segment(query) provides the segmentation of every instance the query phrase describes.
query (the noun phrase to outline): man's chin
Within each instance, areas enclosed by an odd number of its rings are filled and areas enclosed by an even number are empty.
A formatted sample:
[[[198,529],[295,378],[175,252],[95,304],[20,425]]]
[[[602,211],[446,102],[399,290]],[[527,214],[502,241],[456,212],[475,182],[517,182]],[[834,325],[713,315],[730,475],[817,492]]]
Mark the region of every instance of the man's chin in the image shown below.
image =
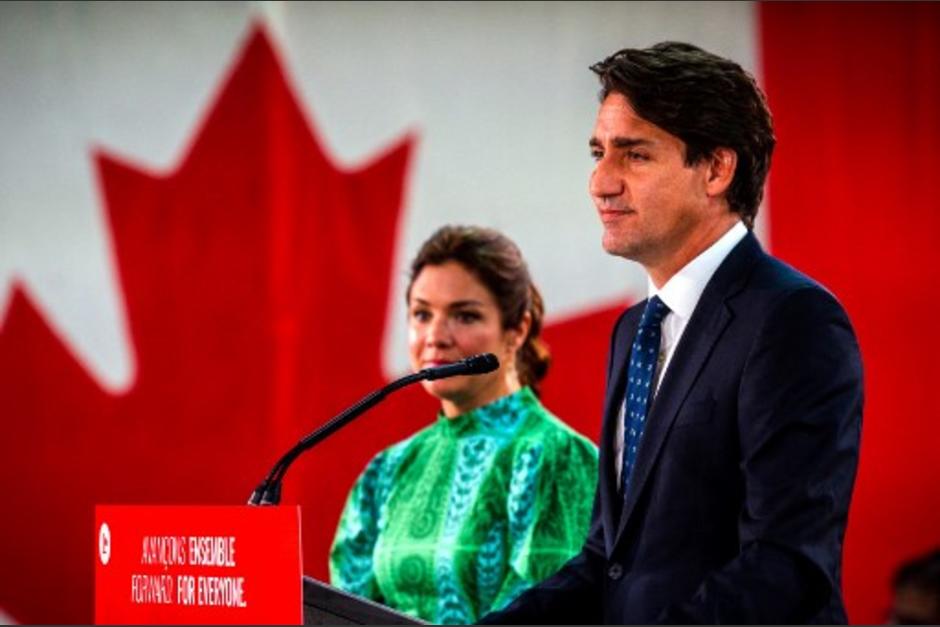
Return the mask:
[[[632,260],[636,259],[637,247],[625,241],[622,237],[618,237],[610,233],[605,232],[602,239],[602,247],[608,254]]]

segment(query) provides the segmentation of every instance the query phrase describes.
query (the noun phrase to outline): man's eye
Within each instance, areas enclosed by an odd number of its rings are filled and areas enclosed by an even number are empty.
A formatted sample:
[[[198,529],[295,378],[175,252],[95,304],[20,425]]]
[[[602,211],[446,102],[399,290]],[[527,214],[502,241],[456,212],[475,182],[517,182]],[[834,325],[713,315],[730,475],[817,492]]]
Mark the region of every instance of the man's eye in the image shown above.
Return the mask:
[[[634,151],[629,151],[628,154],[628,158],[633,161],[649,161],[649,156],[645,153]]]
[[[594,149],[596,150],[591,150],[590,155],[591,153],[591,158],[595,161],[599,161],[603,156],[603,155],[602,151],[598,150]]]

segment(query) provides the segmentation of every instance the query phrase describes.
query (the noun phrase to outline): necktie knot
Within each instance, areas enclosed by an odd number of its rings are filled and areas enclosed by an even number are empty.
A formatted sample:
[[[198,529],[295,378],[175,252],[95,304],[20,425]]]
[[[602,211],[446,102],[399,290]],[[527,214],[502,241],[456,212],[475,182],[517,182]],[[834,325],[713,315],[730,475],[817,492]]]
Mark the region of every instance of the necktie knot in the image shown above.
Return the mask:
[[[661,325],[663,319],[670,311],[669,307],[657,296],[653,296],[648,301],[641,318],[640,327],[647,328],[655,326],[658,327]]]

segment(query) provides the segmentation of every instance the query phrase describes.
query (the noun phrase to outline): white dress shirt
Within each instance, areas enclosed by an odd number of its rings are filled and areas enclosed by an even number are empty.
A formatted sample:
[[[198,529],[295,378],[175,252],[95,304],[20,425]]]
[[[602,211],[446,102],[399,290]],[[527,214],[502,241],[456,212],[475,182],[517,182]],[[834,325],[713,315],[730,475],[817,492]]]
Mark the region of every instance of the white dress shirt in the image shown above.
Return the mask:
[[[724,235],[675,274],[661,289],[657,290],[651,279],[648,278],[648,297],[658,296],[671,311],[663,318],[660,350],[657,368],[653,378],[654,398],[661,381],[671,362],[674,352],[704,290],[714,273],[734,247],[746,236],[748,230],[739,220]],[[614,461],[619,486],[621,472],[624,441],[624,404],[621,399],[614,442]]]

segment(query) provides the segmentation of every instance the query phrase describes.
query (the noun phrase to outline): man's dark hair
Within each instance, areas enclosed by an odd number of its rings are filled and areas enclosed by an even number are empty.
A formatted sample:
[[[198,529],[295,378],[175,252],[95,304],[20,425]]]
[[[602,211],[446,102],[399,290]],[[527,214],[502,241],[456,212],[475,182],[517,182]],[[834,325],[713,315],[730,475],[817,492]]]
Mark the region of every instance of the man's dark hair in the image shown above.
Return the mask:
[[[930,592],[940,598],[940,547],[931,552],[906,562],[899,567],[893,578],[893,586],[895,590],[908,586]]]
[[[692,165],[709,156],[718,147],[731,148],[737,155],[737,166],[727,196],[731,210],[739,214],[746,225],[752,227],[763,193],[763,185],[770,166],[775,140],[771,115],[762,92],[751,75],[744,71],[738,64],[686,43],[663,42],[646,49],[623,49],[589,68],[599,75],[602,86],[601,101],[614,91],[627,97],[638,115],[682,140],[686,146],[685,164]]]
[[[938,624],[940,620],[940,547],[932,551],[902,564],[894,574],[893,581],[894,602],[889,622],[900,624]]]

